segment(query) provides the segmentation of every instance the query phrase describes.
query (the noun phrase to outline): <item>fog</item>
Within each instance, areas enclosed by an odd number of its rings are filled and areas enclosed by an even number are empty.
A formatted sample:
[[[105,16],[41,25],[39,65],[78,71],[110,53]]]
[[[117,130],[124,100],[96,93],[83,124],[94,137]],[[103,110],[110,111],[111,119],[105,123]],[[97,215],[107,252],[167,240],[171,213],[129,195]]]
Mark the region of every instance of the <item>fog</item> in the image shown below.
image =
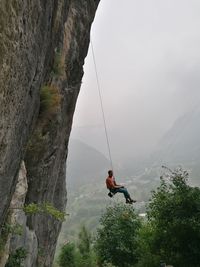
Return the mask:
[[[93,25],[91,36],[94,49],[104,108],[112,156],[115,162],[120,161],[121,158],[140,157],[148,154],[154,149],[161,138],[171,127],[178,117],[196,108],[200,103],[200,92],[199,88],[200,80],[200,55],[199,51],[200,43],[200,0],[193,0],[101,0]],[[79,139],[101,151],[107,156],[108,152],[106,142],[95,73],[94,64],[90,47],[84,68],[85,73],[83,79],[81,91],[78,98],[71,137]]]

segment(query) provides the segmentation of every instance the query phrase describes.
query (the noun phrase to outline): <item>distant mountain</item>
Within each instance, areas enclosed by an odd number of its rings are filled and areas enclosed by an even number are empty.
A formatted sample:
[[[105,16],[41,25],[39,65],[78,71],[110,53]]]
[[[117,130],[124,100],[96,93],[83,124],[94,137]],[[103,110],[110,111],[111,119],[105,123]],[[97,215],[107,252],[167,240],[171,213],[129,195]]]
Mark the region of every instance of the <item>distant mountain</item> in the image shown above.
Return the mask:
[[[196,184],[200,185],[200,110],[199,108],[192,111],[177,119],[174,124],[159,142],[157,149],[145,162],[147,167],[153,166],[156,168],[165,165],[171,168],[182,166],[190,172],[190,175],[193,181]]]
[[[157,145],[157,149],[150,155],[152,156],[143,159],[139,159],[132,158],[124,163],[122,158],[122,163],[120,167],[115,168],[115,172],[118,177],[133,177],[137,176],[139,180],[145,179],[150,180],[158,178],[161,172],[160,168],[163,165],[173,168],[181,165],[190,172],[192,180],[196,184],[200,185],[200,117],[200,108],[196,108],[177,119],[171,128],[166,133]],[[91,147],[77,140],[72,140],[71,145],[71,154],[69,158],[68,179],[72,185],[88,183],[86,182],[90,181],[98,180],[98,177],[104,177],[109,165],[108,161],[103,154]]]
[[[138,177],[138,180],[143,181],[147,181],[152,182],[157,180],[159,183],[159,177],[163,172],[161,168],[163,165],[173,169],[177,167],[182,166],[185,170],[189,171],[189,182],[194,185],[200,186],[200,108],[197,108],[184,115],[177,119],[173,125],[166,133],[157,145],[157,149],[149,156],[145,158],[137,160],[138,162],[134,160],[127,162],[126,169],[122,170],[130,176],[134,175]]]
[[[103,178],[104,179],[106,174],[109,167],[109,162],[107,158],[103,154],[92,147],[76,139],[71,139],[69,146],[69,153],[67,163],[67,182],[69,188],[78,188],[78,187],[86,184],[96,182]]]
[[[165,161],[170,163],[174,162],[175,163],[189,163],[200,161],[200,110],[198,109],[188,113],[181,117],[176,120],[174,124],[171,128],[164,136],[161,140],[158,145],[158,149],[156,153],[160,160]]]

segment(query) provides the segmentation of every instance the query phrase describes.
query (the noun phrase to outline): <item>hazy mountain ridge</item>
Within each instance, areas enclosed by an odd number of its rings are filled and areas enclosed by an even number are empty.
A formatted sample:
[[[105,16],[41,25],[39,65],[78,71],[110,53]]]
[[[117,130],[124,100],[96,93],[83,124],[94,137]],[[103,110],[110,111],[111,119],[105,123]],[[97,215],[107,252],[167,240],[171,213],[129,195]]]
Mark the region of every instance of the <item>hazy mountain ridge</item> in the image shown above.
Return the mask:
[[[100,152],[98,151],[94,148],[76,139],[71,139],[69,145],[69,154],[67,163],[68,183],[69,187],[76,188],[76,189],[85,184],[95,182],[100,182],[101,177],[104,177],[107,172],[107,170],[109,167],[109,162],[107,158]]]
[[[200,162],[200,145],[199,141],[200,131],[200,112],[199,108],[193,110],[178,118],[170,129],[166,133],[163,137],[159,142],[156,150],[149,157],[144,160],[144,164],[141,163],[141,166],[148,169],[149,175],[150,180],[154,179],[155,172],[162,172],[161,168],[163,165],[173,169],[179,166],[189,171],[191,182],[199,186]],[[145,175],[141,175],[142,179]],[[141,172],[143,171],[141,167]],[[145,176],[148,178],[148,175]]]
[[[182,160],[185,161],[200,160],[200,146],[199,142],[200,130],[200,109],[195,110],[190,112],[177,119],[172,127],[164,136],[160,141],[159,146],[160,154],[162,154],[164,159],[165,158],[170,161],[174,161],[172,160],[178,161]]]
[[[121,179],[138,181],[143,180],[158,180],[161,173],[161,166],[165,165],[172,168],[182,165],[185,169],[189,170],[192,178],[197,181],[198,177],[200,161],[200,145],[199,141],[200,131],[200,109],[198,108],[187,113],[176,120],[171,128],[170,128],[159,142],[156,150],[150,156],[143,159],[136,160],[134,159],[128,161],[121,159],[121,166],[115,169],[115,174]],[[68,164],[68,178],[69,182],[72,186],[76,184],[82,185],[87,184],[87,182],[97,181],[101,182],[100,178],[105,176],[109,167],[109,162],[102,153],[78,140],[72,140],[70,146],[70,150]],[[79,176],[82,176],[80,181]],[[79,168],[75,167],[79,165]]]

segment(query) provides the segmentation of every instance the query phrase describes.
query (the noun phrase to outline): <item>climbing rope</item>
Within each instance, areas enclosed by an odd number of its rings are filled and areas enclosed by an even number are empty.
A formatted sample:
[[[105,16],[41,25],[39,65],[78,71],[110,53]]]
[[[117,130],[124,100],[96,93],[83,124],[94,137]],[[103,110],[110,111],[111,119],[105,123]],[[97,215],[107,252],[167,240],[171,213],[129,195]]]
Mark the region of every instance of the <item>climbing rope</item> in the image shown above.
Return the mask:
[[[110,143],[109,141],[107,127],[105,115],[103,104],[101,89],[99,79],[97,68],[96,60],[92,41],[91,39],[91,44],[92,54],[94,65],[95,72],[97,84],[97,87],[100,101],[100,105],[102,114],[103,124],[104,122],[104,128],[106,140],[108,151],[109,158],[110,162],[110,166],[113,171],[113,163],[111,154]]]
[[[100,104],[104,126],[106,140],[108,151],[109,158],[110,162],[111,169],[113,170],[113,163],[111,153],[110,144],[108,135],[107,126],[104,109],[103,103],[100,83],[99,78],[96,61],[94,49],[92,39],[91,42],[91,47],[93,60],[96,78],[97,83],[97,87],[100,101]],[[173,141],[172,141],[168,144],[166,149],[164,155],[160,156],[156,159],[156,162],[160,162],[163,166],[164,164],[164,157],[168,154],[173,151],[174,148],[173,147],[174,145],[177,141],[180,136],[188,125],[188,121],[189,122],[191,117],[195,111],[200,101],[199,102],[199,98],[196,102],[196,105],[194,102],[193,108],[190,114],[186,120],[182,128],[183,128],[181,132],[178,134],[177,132]]]

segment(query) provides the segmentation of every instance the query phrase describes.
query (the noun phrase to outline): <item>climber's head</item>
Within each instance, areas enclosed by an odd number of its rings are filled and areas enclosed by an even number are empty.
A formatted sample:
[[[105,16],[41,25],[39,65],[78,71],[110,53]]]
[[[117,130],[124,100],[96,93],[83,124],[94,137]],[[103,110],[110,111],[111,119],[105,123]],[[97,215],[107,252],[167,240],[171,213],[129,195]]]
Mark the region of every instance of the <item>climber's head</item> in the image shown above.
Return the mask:
[[[113,176],[113,172],[114,171],[110,170],[108,172],[109,177],[112,177]]]

